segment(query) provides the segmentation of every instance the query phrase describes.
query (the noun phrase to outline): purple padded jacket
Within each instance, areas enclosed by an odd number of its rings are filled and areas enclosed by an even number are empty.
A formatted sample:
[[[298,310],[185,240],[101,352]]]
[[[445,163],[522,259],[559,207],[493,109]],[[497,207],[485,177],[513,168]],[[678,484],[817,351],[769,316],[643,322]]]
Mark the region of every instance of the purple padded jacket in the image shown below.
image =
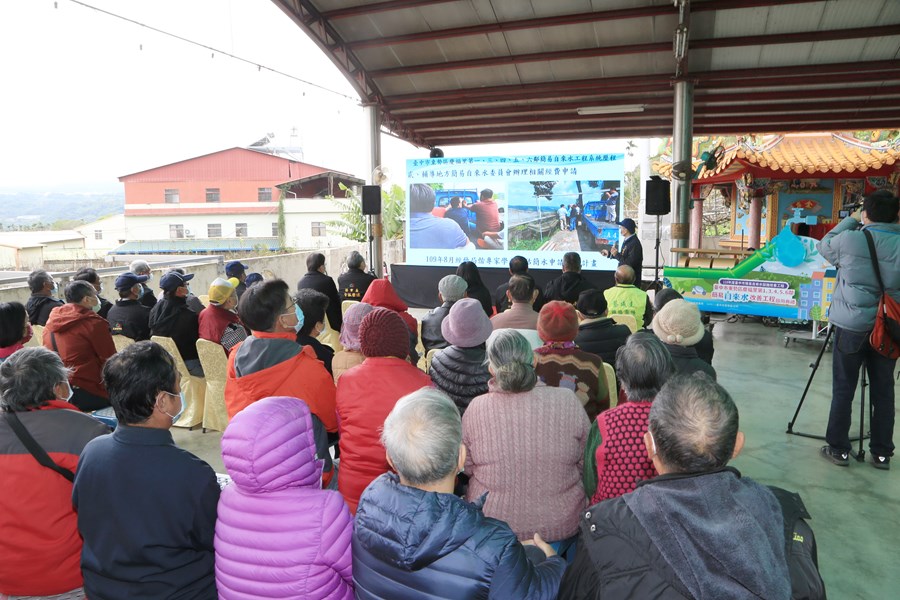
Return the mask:
[[[232,418],[222,438],[223,460],[233,483],[223,490],[219,501],[215,537],[215,572],[219,595],[222,600],[261,598],[350,599],[354,596],[351,569],[352,518],[339,492],[319,489],[323,462],[317,460],[310,413],[306,403],[290,397],[271,397],[252,404]]]

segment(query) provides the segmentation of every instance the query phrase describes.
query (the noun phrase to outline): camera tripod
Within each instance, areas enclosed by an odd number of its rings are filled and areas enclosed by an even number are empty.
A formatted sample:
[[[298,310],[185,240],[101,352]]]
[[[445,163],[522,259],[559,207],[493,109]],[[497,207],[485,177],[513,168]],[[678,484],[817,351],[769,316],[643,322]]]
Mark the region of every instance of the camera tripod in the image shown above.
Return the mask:
[[[827,348],[835,328],[829,324],[822,348],[819,352],[815,361],[809,365],[812,370],[792,419],[788,424],[786,433],[793,435],[815,439],[825,440],[825,436],[799,432],[792,430],[808,393],[823,356]],[[858,462],[862,462],[866,459],[862,441],[870,436],[865,432],[866,398],[866,389],[868,385],[866,375],[866,365],[862,364],[859,383],[860,393],[860,411],[859,436],[850,438],[851,442],[858,441],[858,448],[856,452],[851,449],[850,453]],[[870,402],[869,409],[869,418],[871,423],[872,415],[872,407]]]

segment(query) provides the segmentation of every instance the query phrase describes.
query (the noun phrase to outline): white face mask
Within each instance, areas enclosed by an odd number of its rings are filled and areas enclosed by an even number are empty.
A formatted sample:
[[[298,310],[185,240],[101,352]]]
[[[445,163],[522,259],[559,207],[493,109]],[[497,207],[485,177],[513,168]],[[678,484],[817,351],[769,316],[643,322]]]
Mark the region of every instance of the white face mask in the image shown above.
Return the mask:
[[[656,445],[655,440],[652,433],[648,429],[648,433],[650,437],[651,441],[652,451],[654,456],[657,455],[657,449]]]

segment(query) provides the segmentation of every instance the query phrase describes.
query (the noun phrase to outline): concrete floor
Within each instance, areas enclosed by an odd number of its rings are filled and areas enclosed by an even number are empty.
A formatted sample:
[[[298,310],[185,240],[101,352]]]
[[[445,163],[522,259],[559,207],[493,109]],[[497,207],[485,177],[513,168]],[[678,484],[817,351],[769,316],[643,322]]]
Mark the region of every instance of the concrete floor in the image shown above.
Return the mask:
[[[818,542],[820,569],[825,580],[829,597],[833,599],[884,599],[900,597],[900,568],[893,542],[900,536],[900,458],[892,471],[878,471],[869,464],[852,461],[849,468],[835,467],[818,456],[818,449],[825,442],[786,434],[786,427],[795,411],[820,345],[798,341],[786,349],[783,344],[783,332],[754,322],[740,323],[718,322],[714,330],[716,352],[714,362],[720,381],[732,395],[739,408],[746,444],[742,453],[732,464],[744,474],[764,484],[776,485],[800,493],[812,517],[811,524]],[[829,351],[824,357],[793,430],[824,435],[830,402],[831,356]],[[175,430],[176,443],[210,463],[217,472],[224,472],[219,447],[220,433]],[[855,419],[852,432],[859,427]]]

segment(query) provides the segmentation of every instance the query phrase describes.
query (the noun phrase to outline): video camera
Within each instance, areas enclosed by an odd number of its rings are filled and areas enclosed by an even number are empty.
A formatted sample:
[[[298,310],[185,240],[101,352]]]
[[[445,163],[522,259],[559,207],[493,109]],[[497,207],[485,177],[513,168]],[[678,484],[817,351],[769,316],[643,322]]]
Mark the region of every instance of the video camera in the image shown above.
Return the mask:
[[[838,215],[841,219],[845,218],[849,216],[861,208],[863,204],[861,201],[859,201],[849,204],[845,204],[839,211]]]

